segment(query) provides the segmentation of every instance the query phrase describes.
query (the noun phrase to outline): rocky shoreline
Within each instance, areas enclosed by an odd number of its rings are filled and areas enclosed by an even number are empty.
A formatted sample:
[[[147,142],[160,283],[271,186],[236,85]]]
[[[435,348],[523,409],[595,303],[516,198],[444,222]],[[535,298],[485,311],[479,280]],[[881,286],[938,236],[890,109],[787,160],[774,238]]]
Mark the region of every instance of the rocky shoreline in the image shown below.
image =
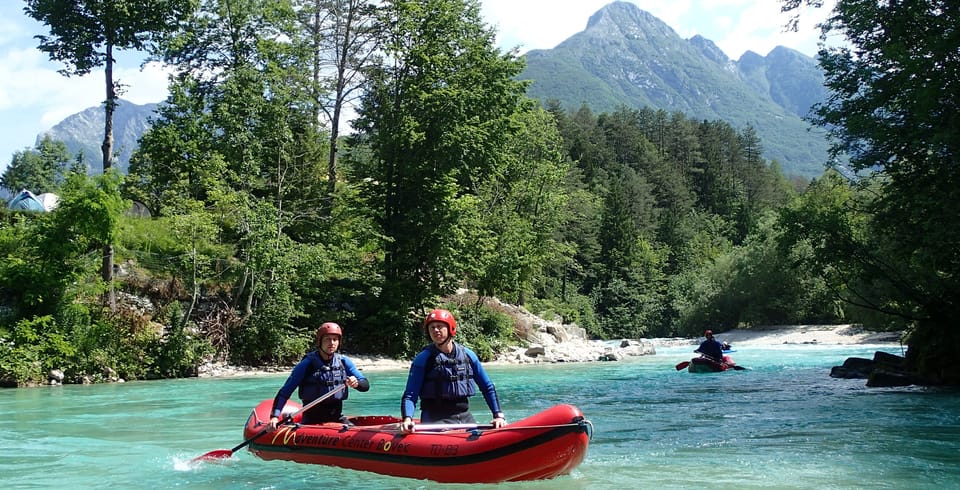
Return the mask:
[[[585,339],[582,331],[576,327],[564,326],[550,322],[536,322],[527,335],[528,346],[515,346],[502,353],[487,365],[534,365],[559,363],[616,361],[635,356],[655,355],[657,347],[696,346],[701,339],[687,338],[624,339],[619,341],[598,341]],[[735,346],[752,345],[814,344],[819,345],[900,345],[901,334],[897,332],[872,332],[853,325],[793,325],[730,330],[716,335],[719,340],[731,343]],[[198,375],[204,377],[247,376],[279,375],[289,373],[293,366],[261,367],[255,368],[210,362],[201,366]],[[351,355],[347,354],[362,371],[407,370],[411,361],[377,356]]]

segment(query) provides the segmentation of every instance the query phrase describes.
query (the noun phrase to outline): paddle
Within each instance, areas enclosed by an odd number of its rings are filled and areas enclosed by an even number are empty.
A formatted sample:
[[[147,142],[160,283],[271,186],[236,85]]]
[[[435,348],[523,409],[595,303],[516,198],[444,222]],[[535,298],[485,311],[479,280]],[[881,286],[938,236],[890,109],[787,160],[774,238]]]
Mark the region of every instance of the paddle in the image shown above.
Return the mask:
[[[685,361],[678,363],[676,366],[676,370],[680,371],[686,368],[690,365],[690,361]]]
[[[226,459],[231,457],[233,453],[248,445],[256,439],[265,434],[271,430],[268,423],[265,428],[247,439],[240,444],[231,449],[220,449],[208,452],[191,460],[191,463],[204,460]],[[289,424],[295,416],[302,413],[344,389],[347,385],[340,385],[340,386],[318,398],[294,412],[286,415],[282,419],[281,424]]]
[[[730,364],[725,362],[721,360],[719,361],[712,357],[701,353],[701,356],[719,364],[725,365],[735,370],[747,370],[747,368],[734,364]]]

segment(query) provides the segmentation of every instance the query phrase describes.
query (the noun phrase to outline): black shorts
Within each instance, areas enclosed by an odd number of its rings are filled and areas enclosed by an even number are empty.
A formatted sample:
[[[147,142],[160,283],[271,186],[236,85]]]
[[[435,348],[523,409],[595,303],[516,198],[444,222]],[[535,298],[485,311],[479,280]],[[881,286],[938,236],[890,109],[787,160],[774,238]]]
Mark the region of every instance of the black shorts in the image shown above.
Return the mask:
[[[435,423],[454,424],[477,423],[469,410],[469,403],[467,398],[452,400],[421,400],[421,423]]]

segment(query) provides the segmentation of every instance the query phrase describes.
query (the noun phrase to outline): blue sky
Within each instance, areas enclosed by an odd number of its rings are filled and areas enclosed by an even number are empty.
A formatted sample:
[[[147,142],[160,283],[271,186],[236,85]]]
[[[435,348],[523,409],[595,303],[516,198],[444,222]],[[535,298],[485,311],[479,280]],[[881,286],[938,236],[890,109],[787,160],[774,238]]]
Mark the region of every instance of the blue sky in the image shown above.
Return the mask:
[[[45,54],[36,49],[35,35],[48,33],[44,26],[23,14],[21,0],[1,0],[0,5],[0,71],[4,76],[0,78],[0,173],[6,168],[15,152],[32,147],[38,135],[70,115],[100,104],[105,99],[102,69],[83,77],[66,77],[57,73],[64,65],[49,61]],[[780,1],[773,0],[627,0],[661,19],[685,39],[698,34],[712,41],[732,59],[737,59],[748,49],[764,55],[778,45],[790,47],[810,56],[815,55],[818,37],[815,25],[824,15],[824,11],[807,11],[801,19],[801,33],[783,33],[783,26],[788,18],[780,12]],[[482,12],[487,22],[498,31],[498,44],[503,48],[519,47],[521,51],[552,48],[570,36],[583,30],[590,16],[612,0],[481,0]],[[138,104],[162,101],[166,96],[166,75],[162,66],[149,65],[141,69],[142,59],[135,53],[120,52],[115,77],[128,86],[124,98]]]

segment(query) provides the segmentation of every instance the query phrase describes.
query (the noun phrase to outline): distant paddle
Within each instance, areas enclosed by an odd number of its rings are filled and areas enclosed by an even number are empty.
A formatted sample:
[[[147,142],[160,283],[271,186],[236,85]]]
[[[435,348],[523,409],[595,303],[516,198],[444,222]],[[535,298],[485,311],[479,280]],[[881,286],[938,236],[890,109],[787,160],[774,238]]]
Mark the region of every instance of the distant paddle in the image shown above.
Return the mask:
[[[191,463],[200,461],[226,459],[231,457],[233,453],[248,445],[258,438],[270,431],[269,423],[266,427],[240,444],[231,449],[222,449],[214,450],[192,459]],[[282,419],[281,424],[287,424],[291,422],[295,416],[306,411],[342,390],[346,388],[346,385],[341,385],[313,401],[294,412],[286,415]]]
[[[736,370],[748,370],[746,368],[739,366],[734,363],[729,363],[722,360],[718,360],[710,356],[701,353],[701,356],[719,364],[727,366],[729,368]]]

